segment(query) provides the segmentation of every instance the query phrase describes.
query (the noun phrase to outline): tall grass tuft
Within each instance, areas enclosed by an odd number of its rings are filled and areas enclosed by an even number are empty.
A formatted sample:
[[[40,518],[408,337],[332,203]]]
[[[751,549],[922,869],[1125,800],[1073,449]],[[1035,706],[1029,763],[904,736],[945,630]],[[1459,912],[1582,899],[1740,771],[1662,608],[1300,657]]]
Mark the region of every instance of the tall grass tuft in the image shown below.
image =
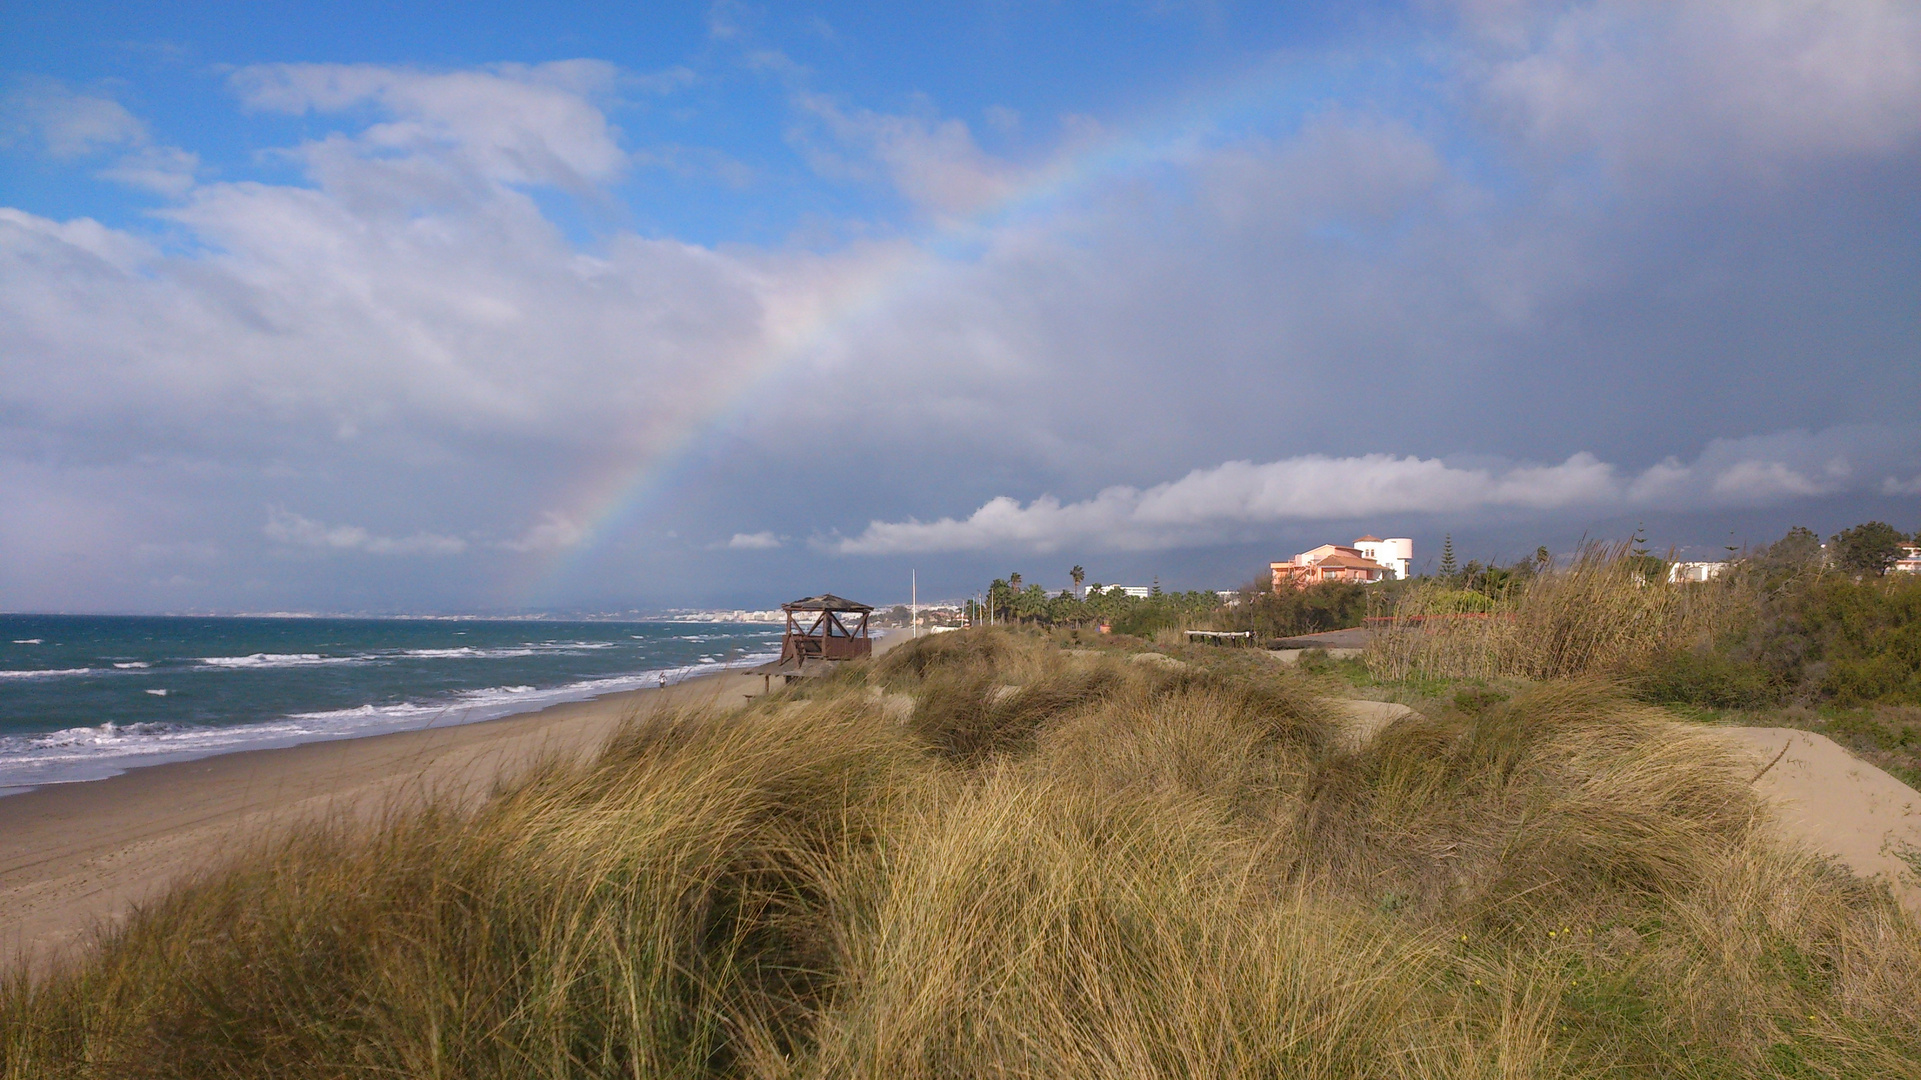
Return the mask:
[[[1560,679],[1624,673],[1644,668],[1653,657],[1685,651],[1724,633],[1749,604],[1737,592],[1748,585],[1745,579],[1675,584],[1644,578],[1644,561],[1633,557],[1627,546],[1592,543],[1583,547],[1568,566],[1529,577],[1513,594],[1476,611],[1462,611],[1459,591],[1435,586],[1415,587],[1403,594],[1389,623],[1370,645],[1363,659],[1375,676],[1394,680],[1415,677]]]
[[[857,701],[836,701],[738,724],[713,715],[685,714],[627,730],[590,769],[549,768],[468,816],[435,809],[397,816],[373,828],[316,827],[259,850],[133,917],[76,970],[37,987],[15,978],[3,995],[5,1076],[496,1076],[727,1075],[743,1046],[791,1052],[828,984],[833,941],[831,871],[877,837],[889,804],[912,786],[894,773],[921,765],[897,728]]]
[[[112,930],[67,971],[0,981],[0,1076],[8,1077],[1365,1077],[1914,1077],[1921,1068],[1921,929],[1880,889],[1776,843],[1746,777],[1720,752],[1597,682],[1552,683],[1468,714],[1404,717],[1357,749],[1304,682],[1279,669],[1232,662],[1167,670],[997,631],[943,635],[736,715],[695,711],[631,724],[595,763],[549,767],[468,810],[460,802],[302,833],[245,853]],[[914,696],[913,713],[887,708],[887,692]]]

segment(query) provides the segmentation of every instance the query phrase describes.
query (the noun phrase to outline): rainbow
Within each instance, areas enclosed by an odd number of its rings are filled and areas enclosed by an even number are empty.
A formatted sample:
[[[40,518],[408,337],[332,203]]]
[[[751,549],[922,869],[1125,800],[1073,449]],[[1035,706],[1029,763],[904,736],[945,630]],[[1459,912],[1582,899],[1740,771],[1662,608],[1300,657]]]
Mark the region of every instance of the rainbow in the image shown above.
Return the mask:
[[[686,480],[704,445],[751,414],[835,340],[929,282],[940,269],[982,247],[985,239],[1048,221],[1076,197],[1099,183],[1190,160],[1226,136],[1273,126],[1276,116],[1296,124],[1329,95],[1324,72],[1276,65],[1245,72],[1231,82],[1216,85],[1124,130],[1081,140],[1003,188],[966,215],[944,218],[913,236],[844,255],[814,293],[793,310],[771,312],[759,345],[727,363],[717,363],[693,392],[697,403],[669,427],[649,432],[645,443],[581,476],[559,513],[580,527],[579,541],[558,549],[522,598],[532,602],[554,594],[612,537],[662,504]]]

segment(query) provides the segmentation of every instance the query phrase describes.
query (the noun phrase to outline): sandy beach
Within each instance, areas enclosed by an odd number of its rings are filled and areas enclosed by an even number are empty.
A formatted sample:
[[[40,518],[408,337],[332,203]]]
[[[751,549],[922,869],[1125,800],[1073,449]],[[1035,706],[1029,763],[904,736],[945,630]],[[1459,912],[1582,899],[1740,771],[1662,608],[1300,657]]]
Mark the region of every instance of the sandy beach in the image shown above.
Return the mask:
[[[696,704],[739,705],[764,688],[761,675],[723,671],[658,689],[630,691],[489,721],[231,754],[141,768],[103,780],[50,786],[0,799],[0,958],[22,957],[37,965],[85,938],[90,928],[161,892],[183,877],[217,863],[221,856],[289,825],[337,814],[372,814],[433,792],[477,795],[527,765],[555,755],[583,757],[596,751],[623,721],[669,707]],[[895,635],[876,640],[877,652],[905,638]]]

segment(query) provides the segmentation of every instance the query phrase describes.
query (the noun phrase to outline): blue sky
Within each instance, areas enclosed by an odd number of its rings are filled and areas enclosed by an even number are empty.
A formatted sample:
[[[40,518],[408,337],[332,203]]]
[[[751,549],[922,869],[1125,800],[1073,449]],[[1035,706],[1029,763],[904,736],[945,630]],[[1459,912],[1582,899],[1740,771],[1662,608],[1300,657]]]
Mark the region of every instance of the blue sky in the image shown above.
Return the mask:
[[[814,218],[898,219],[906,209],[884,189],[823,182],[790,145],[787,100],[797,85],[891,113],[935,112],[964,118],[984,147],[1017,158],[1045,155],[1059,139],[1062,118],[1081,117],[1122,124],[1153,115],[1252,69],[1318,63],[1314,49],[1342,42],[1398,13],[1304,5],[1259,5],[1233,12],[1175,5],[960,5],[925,12],[898,5],[762,7],[725,4],[635,11],[633,5],[577,5],[563,16],[521,5],[416,5],[403,16],[370,5],[262,9],[262,5],[63,5],[18,5],[0,59],[10,73],[55,76],[74,88],[96,88],[135,111],[161,143],[191,144],[211,175],[295,179],[298,172],[268,170],[260,155],[337,126],[329,122],[239,111],[226,79],[237,66],[279,63],[355,63],[450,71],[502,62],[533,64],[591,57],[617,63],[624,79],[598,101],[632,148],[676,147],[687,162],[637,171],[607,188],[617,201],[576,223],[586,235],[621,227],[703,242],[779,242]],[[74,184],[73,171],[16,155],[6,162],[7,187],[41,206],[120,224],[151,204],[108,182]]]
[[[1921,529],[1921,13],[1904,3],[1429,1],[1410,5],[1202,3],[602,6],[9,4],[0,36],[0,610],[492,610],[758,604],[821,588],[890,600],[910,567],[936,596],[1016,568],[1046,584],[1080,562],[1098,577],[1224,588],[1297,549],[1362,531],[1416,537],[1418,562],[1448,533],[1468,556],[1509,557],[1647,526],[1657,544],[1702,551],[1875,517]]]

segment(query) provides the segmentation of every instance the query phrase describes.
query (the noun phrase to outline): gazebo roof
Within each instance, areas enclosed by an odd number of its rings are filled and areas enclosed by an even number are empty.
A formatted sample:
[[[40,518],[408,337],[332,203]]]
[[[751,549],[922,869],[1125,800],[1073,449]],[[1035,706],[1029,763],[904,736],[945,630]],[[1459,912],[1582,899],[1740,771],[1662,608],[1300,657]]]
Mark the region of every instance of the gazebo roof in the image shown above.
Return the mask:
[[[869,613],[874,610],[872,606],[859,603],[828,593],[801,599],[781,605],[782,610],[791,612],[799,611],[850,612]]]

